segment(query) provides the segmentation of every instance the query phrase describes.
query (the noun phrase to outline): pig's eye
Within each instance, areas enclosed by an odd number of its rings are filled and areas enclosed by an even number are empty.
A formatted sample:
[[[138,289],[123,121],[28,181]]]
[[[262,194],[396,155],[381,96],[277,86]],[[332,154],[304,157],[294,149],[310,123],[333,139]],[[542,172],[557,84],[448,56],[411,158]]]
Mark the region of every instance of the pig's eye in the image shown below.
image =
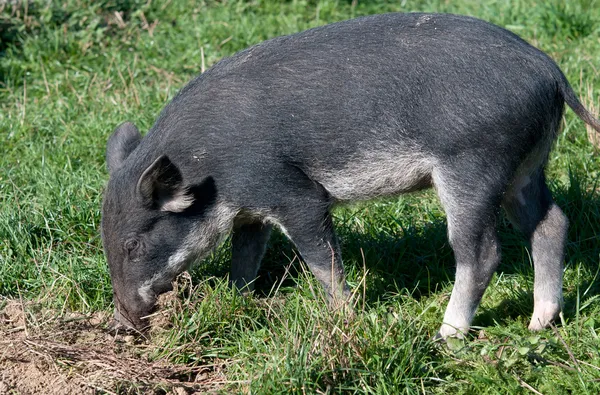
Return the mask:
[[[139,241],[135,239],[130,239],[125,242],[125,248],[128,252],[132,252],[136,250],[137,249],[139,245]]]

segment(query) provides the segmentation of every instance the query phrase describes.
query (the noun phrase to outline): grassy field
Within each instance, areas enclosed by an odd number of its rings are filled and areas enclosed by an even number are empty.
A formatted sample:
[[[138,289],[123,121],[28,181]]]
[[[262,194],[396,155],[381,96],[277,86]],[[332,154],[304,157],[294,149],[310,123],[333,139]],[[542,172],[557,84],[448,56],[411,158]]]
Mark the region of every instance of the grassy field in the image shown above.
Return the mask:
[[[500,225],[503,259],[476,317],[471,338],[439,347],[430,340],[440,325],[453,282],[453,255],[446,238],[445,215],[432,191],[336,209],[335,218],[349,280],[358,297],[356,318],[350,319],[328,311],[314,279],[303,268],[292,245],[280,234],[273,235],[254,297],[242,298],[227,287],[229,251],[227,243],[179,280],[175,292],[161,300],[162,308],[147,339],[111,333],[105,328],[112,310],[112,290],[99,234],[102,191],[108,177],[104,162],[105,142],[116,125],[130,119],[146,132],[168,100],[192,77],[224,57],[265,39],[356,16],[394,11],[438,11],[472,15],[506,27],[553,56],[588,107],[600,108],[600,0],[579,0],[393,1],[371,0],[208,1],[70,0],[51,2],[39,0],[0,6],[0,393],[186,393],[213,391],[244,393],[474,393],[599,394],[600,388],[600,144],[569,109],[547,169],[553,194],[571,221],[564,272],[565,309],[558,326],[535,334],[526,331],[533,305],[533,268],[527,244],[504,218]]]

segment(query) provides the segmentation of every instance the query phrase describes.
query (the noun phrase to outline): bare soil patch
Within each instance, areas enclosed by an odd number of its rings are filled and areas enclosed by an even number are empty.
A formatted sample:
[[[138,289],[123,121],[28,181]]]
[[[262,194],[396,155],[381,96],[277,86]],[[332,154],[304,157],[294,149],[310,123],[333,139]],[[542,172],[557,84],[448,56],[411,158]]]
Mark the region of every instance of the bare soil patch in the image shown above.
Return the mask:
[[[218,392],[224,381],[223,373],[213,366],[209,367],[177,365],[159,360],[151,360],[149,356],[152,346],[148,340],[108,330],[107,325],[111,317],[106,312],[87,315],[42,310],[33,303],[22,304],[18,300],[0,300],[0,394],[103,394],[172,394],[176,395]]]

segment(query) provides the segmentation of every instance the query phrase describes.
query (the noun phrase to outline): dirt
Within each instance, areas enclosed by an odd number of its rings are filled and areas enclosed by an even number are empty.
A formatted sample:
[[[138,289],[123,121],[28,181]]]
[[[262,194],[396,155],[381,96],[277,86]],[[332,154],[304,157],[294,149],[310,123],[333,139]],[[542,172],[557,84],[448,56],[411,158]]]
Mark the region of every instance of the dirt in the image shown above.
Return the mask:
[[[151,341],[127,334],[111,332],[107,327],[111,317],[106,312],[86,315],[42,310],[34,304],[0,299],[0,394],[117,394],[171,394],[176,395],[218,392],[222,387],[224,380],[223,374],[213,368],[179,365],[160,360],[151,360],[149,354],[152,346]]]

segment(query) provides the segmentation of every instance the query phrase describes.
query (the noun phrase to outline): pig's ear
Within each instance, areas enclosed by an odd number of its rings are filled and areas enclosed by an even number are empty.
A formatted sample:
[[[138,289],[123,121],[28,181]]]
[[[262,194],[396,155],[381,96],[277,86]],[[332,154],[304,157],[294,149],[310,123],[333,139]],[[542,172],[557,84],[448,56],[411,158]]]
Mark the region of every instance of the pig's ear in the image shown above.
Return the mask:
[[[184,187],[182,175],[178,168],[167,156],[163,155],[157,159],[144,171],[139,180],[137,186],[137,190],[145,204],[149,207],[163,211],[174,212],[182,212],[194,204],[194,198],[193,194],[188,192],[188,189]]]
[[[107,166],[109,173],[112,173],[121,167],[128,156],[138,145],[142,138],[140,133],[134,124],[130,122],[125,122],[117,127],[109,139],[107,144],[106,159]]]

